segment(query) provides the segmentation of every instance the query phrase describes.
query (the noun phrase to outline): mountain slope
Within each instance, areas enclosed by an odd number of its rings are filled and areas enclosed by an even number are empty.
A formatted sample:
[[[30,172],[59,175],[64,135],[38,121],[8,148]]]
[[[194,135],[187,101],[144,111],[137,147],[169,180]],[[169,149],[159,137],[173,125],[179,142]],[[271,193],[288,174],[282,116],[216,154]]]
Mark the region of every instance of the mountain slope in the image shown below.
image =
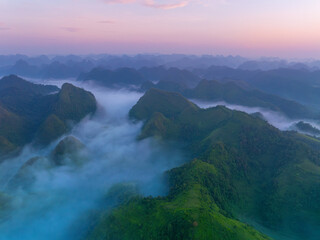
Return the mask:
[[[310,106],[314,107],[319,109],[320,95],[319,85],[320,71],[310,71],[303,69],[293,69],[283,68],[266,71],[251,71],[239,69],[224,67],[213,66],[204,70],[196,70],[193,72],[205,79],[224,81],[235,81],[240,83],[244,82],[251,87],[267,93],[272,94]]]
[[[208,164],[198,160],[194,160],[182,169],[175,169],[169,172],[171,191],[168,197],[162,198],[135,198],[123,205],[119,207],[110,214],[106,214],[90,234],[87,239],[103,240],[110,239],[136,240],[141,239],[169,239],[176,240],[197,239],[201,240],[212,239],[217,240],[221,239],[230,240],[265,240],[269,238],[255,230],[251,227],[227,216],[224,211],[217,206],[210,195],[207,188],[203,186],[201,181],[205,179],[209,174],[210,177],[217,175],[216,169]],[[179,189],[180,186],[188,186],[183,189]],[[205,176],[200,180],[199,176]],[[183,185],[179,182],[183,180]]]
[[[16,76],[3,77],[0,81],[0,143],[0,153],[4,154],[19,148],[35,139],[40,143],[46,144],[65,133],[70,127],[66,122],[78,122],[87,115],[94,112],[96,108],[96,102],[94,96],[90,93],[82,89],[75,87],[70,84],[64,84],[60,90],[54,86],[47,86],[34,84],[26,81]]]
[[[225,83],[221,83],[216,81],[209,81],[203,80],[197,87],[184,93],[188,98],[199,99],[206,101],[224,101],[231,104],[236,104],[251,107],[260,107],[268,109],[282,113],[291,118],[316,118],[319,116],[303,105],[296,102],[284,99],[275,95],[267,94],[258,90],[247,90],[238,86],[238,85],[232,82]]]
[[[91,72],[81,74],[78,79],[80,81],[87,81],[91,80],[94,81],[99,84],[106,87],[114,88],[126,86],[127,87],[131,85],[139,85],[146,81],[142,74],[140,74],[137,70],[129,68],[122,68],[112,71],[114,70],[109,70],[101,68],[95,68],[90,71]]]
[[[131,235],[139,239],[157,233],[163,233],[164,239],[207,239],[211,237],[215,239],[264,239],[262,235],[240,223],[236,219],[242,219],[268,229],[276,239],[281,239],[280,235],[286,235],[290,239],[318,239],[320,235],[319,228],[320,220],[318,200],[320,196],[320,142],[310,137],[303,139],[302,135],[289,132],[281,132],[264,121],[241,112],[233,111],[223,107],[204,109],[199,108],[178,94],[152,89],[143,96],[130,112],[131,117],[144,121],[141,138],[156,136],[166,142],[176,141],[183,144],[185,151],[193,158],[197,159],[168,173],[170,192],[167,198],[159,198],[134,200],[127,205],[121,206],[109,215],[105,216],[95,230],[96,236],[105,236],[100,239],[124,238]],[[176,226],[173,233],[170,226]],[[165,106],[169,106],[168,112]]]
[[[319,119],[320,114],[313,110],[299,103],[257,90],[243,88],[234,82],[229,82],[225,83],[214,81],[203,80],[194,88],[188,88],[185,84],[172,82],[162,81],[158,82],[157,84],[149,83],[142,85],[141,90],[143,91],[155,88],[167,91],[178,92],[190,99],[200,100],[206,102],[217,102],[221,101],[230,104],[252,107],[257,107],[266,109],[277,112],[291,118],[302,118]]]

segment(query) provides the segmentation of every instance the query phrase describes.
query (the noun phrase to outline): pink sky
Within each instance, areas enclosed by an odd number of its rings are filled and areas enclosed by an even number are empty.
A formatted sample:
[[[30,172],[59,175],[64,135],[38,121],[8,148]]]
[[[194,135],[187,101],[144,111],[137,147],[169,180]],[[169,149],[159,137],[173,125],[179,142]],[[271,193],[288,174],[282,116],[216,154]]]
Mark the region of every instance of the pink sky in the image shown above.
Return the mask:
[[[250,57],[269,56],[309,58],[320,58],[320,0],[314,0],[54,0],[0,0],[0,54],[24,53],[29,54],[64,54],[111,53],[115,54],[156,53],[219,54],[237,54]]]

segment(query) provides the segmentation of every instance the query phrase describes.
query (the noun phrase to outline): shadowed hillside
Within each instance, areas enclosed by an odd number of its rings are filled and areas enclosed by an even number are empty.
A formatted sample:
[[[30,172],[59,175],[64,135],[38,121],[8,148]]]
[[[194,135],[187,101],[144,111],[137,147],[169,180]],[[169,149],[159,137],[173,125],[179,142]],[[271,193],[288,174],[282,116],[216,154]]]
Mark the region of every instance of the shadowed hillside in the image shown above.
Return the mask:
[[[68,122],[78,122],[87,115],[94,112],[96,108],[96,103],[95,98],[91,93],[76,87],[70,84],[64,84],[61,89],[54,86],[49,86],[34,84],[26,81],[16,76],[12,75],[11,76],[0,79],[0,109],[1,113],[0,118],[0,150],[1,154],[7,153],[24,145],[30,142],[36,138],[37,142],[42,144],[46,144],[60,136],[70,129]]]
[[[176,82],[161,81],[156,84],[150,83],[146,83],[142,86],[142,90],[147,90],[153,88],[161,89],[167,91],[179,92],[187,98],[199,100],[206,102],[217,102],[221,101],[226,103],[250,107],[258,107],[270,110],[284,115],[290,118],[305,118],[318,119],[320,115],[317,111],[311,109],[301,104],[294,101],[285,99],[272,94],[268,94],[258,90],[248,89],[240,86],[235,82],[228,82],[224,83],[216,81],[203,80],[194,88],[188,88],[185,84]]]

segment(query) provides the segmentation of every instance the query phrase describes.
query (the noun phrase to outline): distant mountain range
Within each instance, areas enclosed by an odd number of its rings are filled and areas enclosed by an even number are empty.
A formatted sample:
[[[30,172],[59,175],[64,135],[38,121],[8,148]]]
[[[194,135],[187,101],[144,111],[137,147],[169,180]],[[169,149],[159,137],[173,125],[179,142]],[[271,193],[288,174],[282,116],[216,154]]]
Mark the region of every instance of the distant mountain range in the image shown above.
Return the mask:
[[[205,70],[195,70],[195,74],[201,75],[203,79],[216,80],[224,82],[233,81],[239,83],[237,84],[257,89],[262,91],[268,93],[299,102],[299,103],[318,108],[319,110],[320,94],[320,71],[310,71],[303,69],[290,69],[286,68],[267,71],[252,71],[228,68],[229,67],[211,67]]]
[[[319,203],[320,193],[320,139],[311,135],[319,135],[320,130],[301,119],[319,120],[318,112],[299,103],[256,89],[253,75],[246,80],[240,80],[241,74],[245,75],[248,71],[224,69],[228,73],[237,75],[235,71],[240,71],[239,79],[204,80],[193,72],[176,68],[154,67],[145,67],[140,69],[122,68],[112,70],[101,68],[96,68],[79,76],[78,81],[91,81],[98,85],[113,89],[126,88],[145,93],[131,109],[125,119],[131,124],[141,123],[139,135],[133,140],[143,142],[147,139],[153,139],[152,144],[175,147],[188,158],[186,163],[165,173],[163,178],[169,185],[169,194],[161,197],[142,197],[134,184],[124,183],[111,187],[105,198],[112,203],[115,208],[99,208],[81,217],[86,222],[84,239],[92,240],[137,239],[200,239],[251,240],[284,239],[319,239],[320,233]],[[71,131],[73,126],[87,116],[95,113],[97,106],[95,97],[92,93],[68,83],[63,84],[61,88],[51,85],[33,84],[13,74],[0,79],[0,154],[1,160],[16,153],[29,143],[42,147],[46,146]],[[82,167],[90,160],[86,145],[72,135],[62,139],[46,152],[25,160],[23,164],[7,183],[10,189],[20,189],[28,190],[36,178],[34,169],[38,166],[47,169],[72,166],[73,171]],[[280,113],[292,119],[300,119],[294,122],[292,129],[305,133],[311,136],[293,131],[282,131],[272,126],[257,113],[251,115],[222,106],[203,109],[193,103],[192,99],[211,102],[225,102],[251,107],[259,107]],[[279,70],[248,72],[264,76],[289,76],[293,81],[293,86],[303,89],[302,75],[309,74],[310,78],[305,81],[305,89],[317,83],[316,72],[283,69]],[[5,203],[10,201],[0,192],[0,210],[6,209]],[[288,79],[282,78],[277,82],[266,77],[266,84],[274,81],[280,85],[285,83]],[[219,75],[222,68],[218,68]]]
[[[167,69],[162,67],[149,68],[145,67],[138,70],[130,68],[122,68],[114,70],[110,70],[101,68],[95,68],[89,72],[81,74],[78,79],[80,81],[92,81],[100,85],[111,88],[125,88],[147,86],[152,86],[152,82],[164,81],[178,83],[184,85],[186,88],[191,87],[195,87],[200,80],[200,78],[195,75],[187,70],[183,70],[176,68],[171,68]]]
[[[320,109],[320,93],[319,89],[320,83],[320,61],[288,61],[275,58],[248,59],[236,56],[210,56],[172,55],[145,55],[127,56],[97,55],[77,56],[73,55],[65,56],[46,56],[30,57],[23,55],[0,55],[0,75],[14,74],[31,78],[54,79],[76,78],[80,80],[95,80],[108,87],[122,87],[127,84],[133,85],[142,84],[146,90],[153,86],[149,83],[165,82],[167,90],[176,90],[182,91],[186,88],[195,87],[201,79],[225,82],[233,81],[242,87],[255,89],[306,105]],[[157,87],[164,88],[162,85]]]
[[[137,69],[146,68],[152,68],[162,66],[166,68],[176,68],[188,70],[205,70],[211,67],[224,67],[241,70],[258,71],[266,71],[279,69],[283,68],[288,69],[315,71],[320,69],[320,61],[315,60],[303,61],[290,61],[274,58],[249,59],[238,56],[215,56],[207,55],[199,56],[178,54],[166,55],[144,55],[142,54],[133,56],[123,55],[113,55],[101,54],[99,55],[94,55],[78,56],[74,55],[58,56],[50,56],[42,55],[33,57],[29,57],[25,55],[0,55],[0,75],[4,75],[15,74],[27,77],[42,78],[77,78],[80,73],[87,72],[95,68],[103,68],[113,70],[120,68],[132,68]]]
[[[201,100],[205,102],[224,102],[237,105],[252,107],[258,107],[280,113],[290,118],[303,118],[320,119],[320,111],[307,107],[297,102],[280,97],[276,95],[264,93],[263,91],[253,89],[249,87],[245,87],[238,85],[236,81],[225,82],[202,80],[201,82],[195,81],[193,83],[198,83],[195,88],[190,88],[184,83],[183,78],[176,78],[180,80],[173,81],[162,80],[155,84],[146,81],[141,87],[142,92],[143,91],[153,88],[169,91],[178,92],[188,98],[193,99]]]

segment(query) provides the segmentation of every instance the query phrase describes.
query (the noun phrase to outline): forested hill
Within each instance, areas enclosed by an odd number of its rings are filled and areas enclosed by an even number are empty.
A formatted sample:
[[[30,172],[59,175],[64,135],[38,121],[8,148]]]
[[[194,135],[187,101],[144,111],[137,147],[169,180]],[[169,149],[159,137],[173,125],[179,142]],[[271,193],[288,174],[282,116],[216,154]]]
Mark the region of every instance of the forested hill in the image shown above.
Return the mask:
[[[46,144],[67,132],[70,128],[67,123],[69,121],[78,122],[87,115],[94,112],[96,108],[96,102],[95,97],[91,93],[76,87],[70,84],[64,84],[61,89],[53,86],[34,84],[13,75],[0,79],[0,153],[5,154],[17,149],[34,140],[41,144]]]
[[[320,221],[318,200],[320,196],[320,145],[318,140],[294,133],[280,131],[260,119],[238,111],[233,111],[221,106],[204,110],[198,107],[179,94],[152,89],[143,96],[130,112],[130,118],[144,121],[140,138],[155,137],[164,142],[183,142],[186,150],[192,157],[188,163],[167,173],[171,191],[167,197],[155,198],[144,198],[136,197],[115,209],[111,214],[105,215],[95,227],[88,239],[256,239],[267,239],[267,237],[242,222],[258,223],[278,240],[282,238],[278,236],[287,236],[291,239],[318,239],[320,235],[319,228]]]

